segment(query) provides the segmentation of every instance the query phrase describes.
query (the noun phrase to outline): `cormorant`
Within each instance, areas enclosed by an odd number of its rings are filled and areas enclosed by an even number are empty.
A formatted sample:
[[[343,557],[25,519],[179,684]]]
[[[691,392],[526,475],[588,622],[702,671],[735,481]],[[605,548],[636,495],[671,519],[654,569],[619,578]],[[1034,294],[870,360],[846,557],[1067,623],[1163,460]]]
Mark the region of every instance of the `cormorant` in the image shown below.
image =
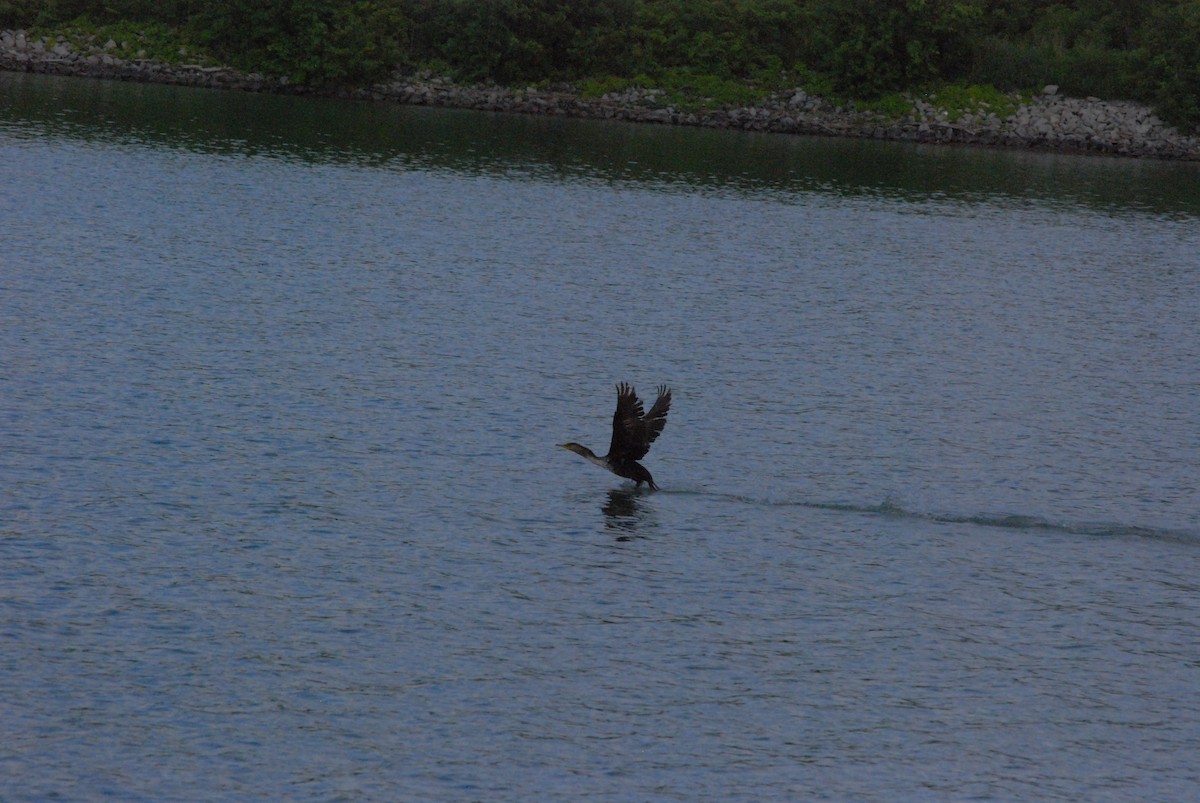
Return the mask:
[[[648,454],[650,446],[663,430],[671,401],[671,390],[663,384],[657,388],[658,396],[648,413],[643,413],[643,403],[637,396],[633,387],[626,383],[619,383],[617,387],[618,396],[616,409],[614,413],[612,438],[608,454],[599,458],[588,448],[573,442],[559,445],[622,477],[633,480],[637,488],[645,481],[653,491],[658,488],[648,470],[636,461]]]

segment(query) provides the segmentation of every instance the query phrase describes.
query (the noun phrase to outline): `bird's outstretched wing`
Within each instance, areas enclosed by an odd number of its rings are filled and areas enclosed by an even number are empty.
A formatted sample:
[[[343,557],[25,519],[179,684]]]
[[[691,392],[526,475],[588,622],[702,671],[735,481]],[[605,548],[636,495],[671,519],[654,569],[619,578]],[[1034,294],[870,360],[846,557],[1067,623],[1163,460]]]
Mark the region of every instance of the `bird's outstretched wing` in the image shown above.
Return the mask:
[[[660,385],[657,389],[657,398],[649,411],[643,418],[643,424],[645,431],[646,444],[644,454],[664,429],[671,402],[671,389],[664,385]]]
[[[638,398],[633,387],[624,382],[616,385],[618,396],[617,403],[613,418],[612,435],[609,452],[609,457],[613,459],[638,459],[629,456],[635,448],[636,429],[644,414],[642,402]]]
[[[648,413],[643,413],[643,404],[638,398],[633,387],[624,382],[617,386],[618,398],[613,420],[613,432],[609,455],[611,459],[638,460],[647,454],[651,445],[664,428],[671,401],[671,390],[663,385],[658,388],[658,397]]]

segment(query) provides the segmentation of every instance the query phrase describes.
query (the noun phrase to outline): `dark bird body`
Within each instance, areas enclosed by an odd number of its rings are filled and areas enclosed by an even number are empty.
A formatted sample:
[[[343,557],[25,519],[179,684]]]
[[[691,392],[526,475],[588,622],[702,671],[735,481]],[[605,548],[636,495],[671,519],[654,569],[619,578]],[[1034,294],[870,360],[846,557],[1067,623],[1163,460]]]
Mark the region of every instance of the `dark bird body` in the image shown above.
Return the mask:
[[[648,470],[637,461],[648,453],[650,446],[663,430],[671,402],[671,390],[665,386],[659,386],[657,398],[647,414],[643,410],[643,405],[632,386],[622,383],[617,386],[618,397],[616,409],[614,413],[612,437],[608,454],[599,458],[588,448],[573,442],[560,445],[621,477],[633,480],[637,488],[644,482],[653,490],[659,489]]]

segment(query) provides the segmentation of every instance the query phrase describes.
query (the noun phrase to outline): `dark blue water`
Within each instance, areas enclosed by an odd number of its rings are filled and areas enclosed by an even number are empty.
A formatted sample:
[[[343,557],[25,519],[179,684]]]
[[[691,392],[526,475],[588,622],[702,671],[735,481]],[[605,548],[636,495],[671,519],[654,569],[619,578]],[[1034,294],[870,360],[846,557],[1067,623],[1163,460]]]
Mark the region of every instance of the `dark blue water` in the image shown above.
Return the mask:
[[[1189,799],[1197,786],[1200,743],[1200,335],[1200,184],[1195,166],[633,127],[305,101],[3,75],[0,80],[0,791],[2,799],[466,799]],[[664,491],[640,493],[554,445],[575,439],[603,452],[618,380],[675,389],[669,425],[645,461]]]

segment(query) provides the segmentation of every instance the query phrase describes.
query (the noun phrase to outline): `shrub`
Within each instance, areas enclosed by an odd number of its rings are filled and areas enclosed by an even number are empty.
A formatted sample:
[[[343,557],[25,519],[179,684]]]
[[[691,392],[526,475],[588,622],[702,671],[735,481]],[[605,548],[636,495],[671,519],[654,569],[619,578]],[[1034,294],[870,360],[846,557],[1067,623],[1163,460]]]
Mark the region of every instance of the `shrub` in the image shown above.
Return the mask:
[[[877,97],[885,92],[926,83],[942,77],[954,66],[963,62],[976,37],[976,24],[980,18],[979,7],[950,0],[864,0],[852,3],[825,0],[821,4],[820,24],[830,54],[827,65],[838,91],[851,95]]]
[[[297,83],[364,83],[382,78],[402,57],[401,43],[406,36],[406,20],[396,0],[232,0],[226,3],[209,5],[199,16],[194,24],[203,40],[232,64],[242,69],[286,76]]]
[[[1200,0],[1178,0],[1170,4],[1158,7],[1147,21],[1144,36],[1144,49],[1140,54],[1144,68],[1142,75],[1142,86],[1155,105],[1157,113],[1165,120],[1182,128],[1200,129]]]

